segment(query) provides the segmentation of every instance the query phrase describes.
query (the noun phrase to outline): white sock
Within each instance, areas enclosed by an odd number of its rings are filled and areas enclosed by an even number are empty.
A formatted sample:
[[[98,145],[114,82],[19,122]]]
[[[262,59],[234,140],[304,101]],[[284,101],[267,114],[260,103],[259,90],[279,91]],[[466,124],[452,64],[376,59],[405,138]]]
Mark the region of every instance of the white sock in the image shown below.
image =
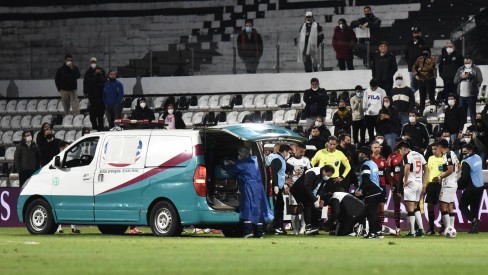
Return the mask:
[[[450,226],[450,218],[449,214],[446,214],[442,216],[442,219],[444,223],[444,225],[446,228]]]
[[[57,230],[58,231],[62,230],[62,225],[60,223]]]
[[[73,225],[72,223],[71,228],[71,229],[76,230],[76,225]]]
[[[454,227],[455,221],[455,216],[449,216],[450,220],[450,226],[453,227]]]
[[[420,211],[416,211],[415,214],[415,218],[418,225],[419,229],[424,230],[422,219],[422,217]]]
[[[414,234],[415,232],[415,216],[407,216],[409,222],[410,228],[410,233]]]

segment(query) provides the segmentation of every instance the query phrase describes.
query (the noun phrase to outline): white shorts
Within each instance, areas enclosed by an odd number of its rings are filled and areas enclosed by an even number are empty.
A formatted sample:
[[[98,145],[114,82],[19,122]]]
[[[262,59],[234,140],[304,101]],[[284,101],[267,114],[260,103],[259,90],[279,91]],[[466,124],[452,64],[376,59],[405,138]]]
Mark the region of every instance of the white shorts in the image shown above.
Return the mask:
[[[456,195],[457,187],[457,183],[447,183],[443,182],[442,185],[440,192],[439,199],[440,202],[446,203],[450,203],[454,202]]]
[[[422,184],[421,184],[414,182],[409,182],[404,188],[404,201],[409,201],[416,202],[420,201],[420,199],[422,191]]]

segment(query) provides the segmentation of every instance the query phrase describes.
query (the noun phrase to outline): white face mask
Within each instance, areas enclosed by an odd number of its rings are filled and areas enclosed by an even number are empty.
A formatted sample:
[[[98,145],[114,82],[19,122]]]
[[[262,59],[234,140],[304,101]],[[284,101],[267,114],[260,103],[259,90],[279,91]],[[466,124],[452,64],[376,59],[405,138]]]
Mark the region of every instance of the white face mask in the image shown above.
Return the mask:
[[[414,117],[409,117],[409,122],[413,123],[416,122],[416,118]]]
[[[175,109],[168,109],[168,112],[169,114],[173,114],[174,110]]]
[[[344,29],[344,24],[339,24],[339,27],[342,29]]]
[[[472,66],[471,62],[470,64],[465,64],[465,68],[470,69]]]
[[[455,104],[455,100],[448,100],[448,105],[450,106],[454,106]]]
[[[318,90],[318,86],[317,88],[312,88],[313,91],[317,91]]]
[[[306,20],[305,22],[309,24],[310,23],[312,23],[312,20]]]
[[[97,66],[97,64],[96,63],[92,63],[90,64],[91,68],[95,69]]]
[[[356,92],[356,96],[361,98],[363,95],[363,93],[361,92]]]
[[[450,140],[450,137],[444,137],[444,138],[449,144]]]
[[[470,143],[471,139],[472,138],[464,138],[464,140],[466,143]]]
[[[323,180],[325,181],[329,180],[330,177],[327,176],[323,176]]]
[[[322,126],[323,123],[321,122],[316,121],[315,124],[316,127],[318,127]]]
[[[455,50],[451,47],[447,47],[446,50],[447,53],[450,54]]]
[[[381,139],[376,139],[376,140],[380,145],[383,144],[384,140],[385,139],[383,139],[379,138]]]
[[[72,61],[67,61],[66,64],[68,66],[70,66],[72,63]]]
[[[395,79],[395,83],[397,86],[401,86],[403,84],[403,80],[399,79],[397,79],[396,81]]]
[[[390,103],[384,103],[385,108],[388,108],[390,105]]]
[[[26,142],[31,142],[32,140],[32,136],[26,136],[25,139]]]
[[[146,106],[146,103],[140,103],[140,107],[143,108],[147,107]]]

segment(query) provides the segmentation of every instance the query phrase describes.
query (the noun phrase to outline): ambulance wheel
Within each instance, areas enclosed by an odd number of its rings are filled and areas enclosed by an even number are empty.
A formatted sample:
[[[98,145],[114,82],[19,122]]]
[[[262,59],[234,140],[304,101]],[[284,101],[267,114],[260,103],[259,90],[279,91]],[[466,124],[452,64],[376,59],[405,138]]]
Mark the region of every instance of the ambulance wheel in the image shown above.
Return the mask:
[[[151,212],[150,219],[150,225],[153,235],[158,236],[171,237],[180,235],[182,231],[181,221],[175,208],[171,203],[165,201],[161,201],[154,206]]]
[[[242,237],[243,235],[243,230],[241,224],[235,224],[231,225],[228,225],[224,226],[221,228],[222,232],[225,237],[232,237],[230,238]]]
[[[128,226],[126,225],[98,225],[98,227],[99,231],[103,234],[114,235],[123,235],[127,230]]]
[[[26,210],[26,222],[27,230],[32,234],[53,234],[56,232],[57,226],[54,221],[54,219],[51,206],[43,199],[36,199],[29,204]]]

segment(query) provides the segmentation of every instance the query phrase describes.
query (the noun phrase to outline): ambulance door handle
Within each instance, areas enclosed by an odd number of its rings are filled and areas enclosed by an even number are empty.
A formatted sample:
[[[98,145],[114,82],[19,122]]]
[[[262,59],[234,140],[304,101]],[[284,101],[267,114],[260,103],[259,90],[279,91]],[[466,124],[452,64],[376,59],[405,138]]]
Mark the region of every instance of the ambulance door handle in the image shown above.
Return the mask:
[[[103,182],[104,174],[99,174],[98,176],[98,180],[99,182]]]

